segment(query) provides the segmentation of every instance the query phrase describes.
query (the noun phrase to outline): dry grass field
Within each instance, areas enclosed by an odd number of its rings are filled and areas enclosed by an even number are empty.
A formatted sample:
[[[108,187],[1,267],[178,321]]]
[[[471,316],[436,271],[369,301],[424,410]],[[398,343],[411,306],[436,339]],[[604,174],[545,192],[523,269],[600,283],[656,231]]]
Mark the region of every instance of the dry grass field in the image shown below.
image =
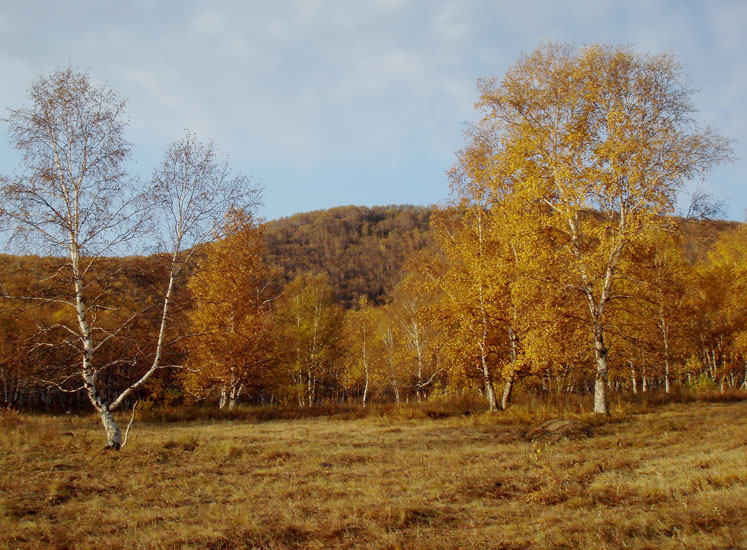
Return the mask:
[[[605,420],[579,414],[550,432],[532,431],[539,424],[516,416],[480,414],[442,418],[407,418],[406,414],[349,419],[315,418],[261,422],[215,421],[180,423],[135,423],[128,445],[120,452],[104,452],[102,431],[95,418],[29,416],[12,412],[0,413],[0,548],[215,549],[252,548],[435,548],[554,549],[564,548],[695,549],[747,548],[747,400],[742,402],[673,404],[636,412],[617,412]]]

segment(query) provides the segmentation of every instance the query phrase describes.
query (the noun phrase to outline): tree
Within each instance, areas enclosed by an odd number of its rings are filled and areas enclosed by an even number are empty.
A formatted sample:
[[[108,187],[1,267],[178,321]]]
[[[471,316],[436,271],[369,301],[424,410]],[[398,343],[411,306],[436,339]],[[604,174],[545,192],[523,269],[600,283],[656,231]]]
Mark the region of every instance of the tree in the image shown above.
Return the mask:
[[[220,393],[219,406],[233,408],[242,392],[261,386],[271,365],[271,317],[270,312],[272,275],[262,260],[264,248],[262,228],[249,213],[233,210],[228,213],[222,230],[223,238],[208,244],[197,271],[187,284],[195,302],[188,315],[193,336],[188,343],[190,369],[186,384],[193,393],[204,395],[217,388]]]
[[[515,191],[526,201],[545,205],[551,213],[546,220],[559,237],[555,247],[566,269],[555,283],[573,289],[586,306],[585,320],[596,362],[594,412],[607,413],[608,337],[608,304],[624,296],[616,292],[621,273],[621,259],[642,233],[673,209],[676,193],[686,181],[705,174],[713,165],[730,159],[729,141],[693,121],[692,91],[687,87],[680,68],[671,55],[641,55],[626,47],[594,46],[580,48],[549,43],[520,58],[500,82],[494,79],[480,81],[480,107],[485,114],[479,125],[497,137],[496,148],[499,161],[510,169],[517,184]]]
[[[196,253],[205,242],[224,237],[222,229],[231,230],[233,225],[223,223],[228,212],[240,212],[247,216],[260,204],[261,188],[253,184],[249,177],[241,173],[234,173],[230,168],[229,159],[218,152],[212,141],[200,142],[194,134],[185,129],[183,136],[170,144],[159,167],[154,171],[149,194],[157,214],[156,222],[160,239],[159,246],[167,265],[167,282],[162,295],[162,312],[150,368],[143,377],[124,391],[114,402],[113,407],[144,383],[151,374],[161,367],[162,357],[169,347],[183,339],[185,335],[169,333],[169,320],[176,286],[186,279]]]
[[[28,300],[63,304],[75,311],[75,323],[64,322],[59,325],[70,334],[64,343],[76,349],[81,361],[79,371],[88,397],[101,418],[107,433],[109,447],[119,448],[121,440],[110,406],[98,383],[100,371],[111,365],[96,363],[97,353],[119,330],[98,324],[98,313],[106,307],[104,295],[91,293],[96,281],[90,279],[92,271],[102,258],[117,251],[119,246],[137,236],[142,218],[138,194],[126,183],[122,166],[129,154],[129,145],[123,137],[125,102],[107,87],[93,85],[87,76],[68,68],[40,78],[32,84],[30,92],[31,107],[10,110],[8,119],[11,141],[22,154],[26,173],[12,181],[5,181],[0,191],[4,206],[3,216],[13,225],[17,236],[23,235],[40,243],[54,254],[63,254],[68,258],[55,277],[64,278],[70,290],[54,297],[22,296]]]
[[[747,293],[747,226],[742,225],[737,229],[725,232],[718,238],[709,251],[706,261],[697,267],[697,281],[693,307],[695,311],[695,336],[697,337],[703,364],[710,378],[716,381],[720,378],[721,386],[729,379],[731,385],[736,385],[736,377],[742,374],[747,381],[747,308],[744,304],[743,296]],[[741,385],[747,388],[747,382]]]
[[[444,257],[422,265],[429,288],[424,289],[440,296],[440,321],[450,327],[443,333],[448,337],[443,347],[453,371],[469,365],[468,369],[480,378],[490,410],[495,411],[499,407],[493,383],[498,373],[497,357],[500,344],[500,328],[495,309],[496,304],[495,293],[498,288],[491,265],[496,243],[490,238],[488,204],[484,197],[472,196],[469,201],[465,201],[455,213],[447,210],[433,217],[435,238],[442,248]]]
[[[452,194],[458,202],[457,211],[464,214],[463,223],[455,228],[455,235],[476,230],[477,238],[463,240],[459,248],[445,247],[446,254],[455,260],[451,269],[470,269],[474,274],[470,279],[486,283],[476,294],[483,303],[480,307],[493,332],[492,363],[496,364],[496,371],[505,381],[501,404],[503,410],[508,407],[515,379],[528,372],[527,352],[532,349],[532,339],[538,337],[543,342],[542,353],[546,353],[547,333],[550,318],[548,308],[557,292],[552,293],[542,285],[548,273],[558,269],[545,225],[546,208],[532,201],[525,201],[516,191],[517,183],[515,175],[501,157],[494,134],[478,126],[467,131],[468,145],[458,153],[456,165],[449,171]],[[464,247],[473,247],[472,252],[465,252]]]
[[[396,319],[390,303],[375,310],[376,326],[374,345],[374,353],[379,375],[390,387],[396,403],[400,404],[402,397],[402,390],[407,389],[405,381],[408,373],[402,360],[404,348],[403,342],[404,336],[402,327]]]
[[[422,289],[426,283],[417,273],[413,272],[406,275],[394,289],[392,300],[387,310],[399,326],[403,350],[400,355],[404,363],[403,368],[407,373],[418,400],[421,401],[428,393],[440,370],[435,360],[435,335],[434,320],[432,315],[433,297]]]
[[[693,269],[684,257],[679,232],[673,230],[667,231],[660,228],[654,228],[653,232],[645,236],[626,270],[631,279],[643,282],[634,289],[635,303],[628,306],[636,347],[646,346],[662,363],[665,392],[670,394],[673,360],[684,361],[684,353],[687,348],[683,337],[687,327],[686,318],[692,317],[693,312],[687,306],[688,288],[695,285]]]
[[[360,297],[358,307],[347,311],[344,316],[342,329],[345,360],[344,384],[346,388],[354,391],[358,390],[361,395],[361,405],[365,407],[372,388],[378,378],[377,359],[375,350],[376,330],[376,311],[365,295]]]
[[[188,135],[172,147],[149,189],[135,188],[125,177],[123,166],[131,150],[123,135],[125,102],[105,86],[95,86],[86,75],[69,68],[40,78],[31,85],[31,107],[10,110],[9,122],[11,141],[23,154],[24,173],[13,180],[3,180],[1,191],[4,218],[22,235],[45,246],[50,253],[66,257],[64,265],[51,277],[61,283],[44,295],[4,296],[42,303],[57,303],[73,313],[72,319],[62,317],[53,328],[67,336],[56,343],[74,350],[80,361],[78,369],[87,396],[102,420],[107,436],[107,448],[119,449],[123,441],[113,413],[162,366],[163,350],[168,346],[167,329],[174,286],[178,275],[195,248],[185,253],[183,248],[204,242],[218,225],[228,205],[243,206],[256,203],[258,189],[249,187],[244,176],[230,177],[226,163],[217,162],[212,145],[203,146]],[[143,232],[149,215],[155,210],[167,213],[157,224],[166,231],[169,255],[168,282],[162,296],[162,310],[153,352],[147,363],[134,357],[142,351],[137,342],[132,342],[127,356],[112,356],[104,353],[151,304],[122,315],[109,283],[118,271],[106,257],[123,252],[123,245],[133,243]],[[111,375],[123,363],[144,365],[127,380]],[[120,315],[106,314],[115,309]]]
[[[326,274],[302,274],[289,283],[277,300],[275,312],[277,323],[277,350],[280,360],[287,370],[294,384],[295,395],[300,406],[312,406],[317,402],[322,384],[334,374],[334,369],[339,353],[339,339],[343,317],[341,309],[335,303],[333,293]]]

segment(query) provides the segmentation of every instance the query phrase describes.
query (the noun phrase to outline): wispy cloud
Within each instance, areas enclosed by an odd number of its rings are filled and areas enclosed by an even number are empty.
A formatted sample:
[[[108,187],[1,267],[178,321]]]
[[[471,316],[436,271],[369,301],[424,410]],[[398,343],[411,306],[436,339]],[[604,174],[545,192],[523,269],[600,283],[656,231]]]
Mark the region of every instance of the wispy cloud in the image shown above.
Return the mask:
[[[372,200],[434,202],[446,195],[445,172],[462,143],[464,123],[474,119],[475,81],[480,76],[501,75],[522,51],[531,51],[541,40],[629,43],[643,51],[673,50],[702,93],[696,98],[700,109],[721,131],[738,139],[737,154],[747,158],[744,97],[747,90],[747,46],[741,23],[747,19],[747,4],[722,0],[705,3],[631,1],[627,2],[549,1],[507,2],[427,0],[379,0],[358,3],[335,0],[231,1],[218,3],[137,1],[116,5],[89,0],[69,3],[29,2],[7,3],[0,18],[0,69],[4,76],[0,106],[23,104],[27,83],[41,73],[71,62],[104,80],[130,100],[131,134],[142,170],[148,173],[169,141],[188,126],[230,152],[239,168],[256,174],[267,184],[267,214],[272,217],[303,209]],[[731,217],[740,217],[746,201],[741,181],[745,160],[715,173],[711,187],[732,199]],[[10,153],[0,143],[0,171],[7,172]]]

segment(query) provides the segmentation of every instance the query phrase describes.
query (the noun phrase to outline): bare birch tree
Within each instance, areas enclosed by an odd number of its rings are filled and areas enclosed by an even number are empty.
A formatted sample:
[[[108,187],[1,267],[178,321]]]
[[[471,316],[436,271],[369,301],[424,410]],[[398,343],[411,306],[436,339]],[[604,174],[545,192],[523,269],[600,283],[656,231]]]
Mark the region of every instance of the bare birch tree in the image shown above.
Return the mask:
[[[218,239],[222,237],[221,229],[227,212],[232,209],[247,212],[255,210],[260,201],[260,188],[254,185],[249,177],[230,170],[228,158],[217,151],[212,141],[202,142],[186,129],[183,137],[173,142],[168,148],[161,164],[154,172],[148,195],[153,204],[159,230],[161,251],[166,254],[169,264],[167,281],[163,293],[161,317],[153,356],[150,362],[150,367],[143,376],[123,391],[111,404],[112,409],[118,407],[123,400],[145,383],[157,369],[179,366],[162,364],[163,355],[167,348],[184,336],[167,333],[175,286],[186,277],[185,268],[193,258],[200,245],[211,239]]]
[[[101,419],[107,435],[107,448],[119,449],[123,438],[112,413],[160,368],[164,348],[169,344],[166,331],[175,281],[193,251],[187,250],[208,238],[220,222],[227,206],[254,206],[258,199],[258,190],[250,186],[248,177],[230,175],[226,161],[218,161],[212,144],[201,145],[189,134],[170,148],[149,189],[136,188],[126,179],[123,166],[131,150],[124,136],[126,102],[106,86],[93,85],[88,76],[69,68],[39,78],[30,88],[31,107],[10,110],[8,120],[12,144],[24,155],[22,175],[1,181],[2,216],[16,234],[44,246],[47,252],[67,258],[62,268],[52,276],[66,281],[68,290],[51,296],[11,296],[3,289],[4,297],[45,303],[54,302],[71,309],[75,322],[61,322],[57,328],[69,335],[62,344],[75,350],[80,359],[79,372],[85,392]],[[150,213],[164,214],[158,225],[164,229],[171,262],[154,354],[144,373],[139,373],[132,382],[119,380],[117,387],[107,387],[113,377],[103,377],[104,370],[130,358],[104,362],[101,351],[111,340],[120,337],[128,325],[148,308],[133,311],[116,327],[107,326],[100,320],[108,306],[100,266],[109,257],[122,252],[124,243],[138,242]]]
[[[10,110],[8,119],[11,141],[23,155],[24,172],[19,176],[3,182],[0,192],[4,206],[3,215],[13,228],[16,238],[23,236],[43,246],[49,253],[66,257],[63,267],[54,276],[66,279],[71,291],[54,297],[16,296],[31,301],[54,301],[74,310],[75,323],[61,325],[70,334],[65,344],[76,348],[80,358],[80,374],[88,397],[101,418],[107,433],[107,446],[118,448],[122,442],[111,409],[99,385],[99,371],[109,365],[96,364],[97,352],[119,332],[107,330],[99,324],[97,316],[103,306],[100,294],[91,295],[96,281],[92,280],[93,268],[105,257],[116,253],[122,244],[138,236],[144,219],[141,198],[125,179],[123,165],[131,150],[123,135],[125,126],[125,102],[106,86],[95,86],[87,76],[68,68],[40,78],[32,84],[30,91],[31,107]]]

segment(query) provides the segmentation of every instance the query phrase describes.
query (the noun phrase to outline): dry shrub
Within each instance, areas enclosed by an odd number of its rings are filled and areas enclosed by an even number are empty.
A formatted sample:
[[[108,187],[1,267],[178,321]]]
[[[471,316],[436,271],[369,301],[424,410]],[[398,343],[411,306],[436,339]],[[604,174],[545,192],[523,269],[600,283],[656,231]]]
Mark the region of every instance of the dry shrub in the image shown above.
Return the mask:
[[[185,438],[179,439],[169,439],[163,443],[162,448],[166,450],[179,450],[183,451],[190,452],[194,451],[200,444],[195,436],[190,435]]]

